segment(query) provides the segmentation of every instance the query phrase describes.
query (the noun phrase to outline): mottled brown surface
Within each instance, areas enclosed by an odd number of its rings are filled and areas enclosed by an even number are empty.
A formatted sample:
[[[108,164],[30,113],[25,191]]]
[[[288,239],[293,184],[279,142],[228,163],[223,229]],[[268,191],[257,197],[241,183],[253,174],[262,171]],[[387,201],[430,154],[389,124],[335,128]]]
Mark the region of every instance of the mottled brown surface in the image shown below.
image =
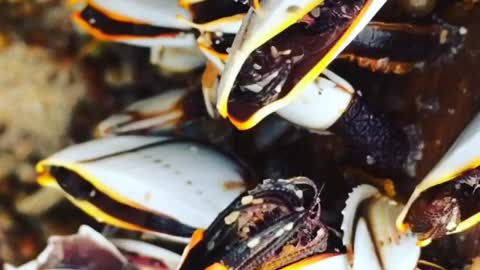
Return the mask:
[[[464,48],[449,60],[439,61],[419,74],[412,74],[405,84],[405,96],[409,96],[407,109],[413,113],[404,118],[412,118],[422,131],[425,144],[423,159],[419,164],[417,173],[418,177],[425,175],[447,149],[462,130],[480,108],[480,38],[478,34],[480,30],[480,18],[478,14],[471,24],[466,24],[468,32]],[[420,108],[418,101],[431,104],[439,109]]]

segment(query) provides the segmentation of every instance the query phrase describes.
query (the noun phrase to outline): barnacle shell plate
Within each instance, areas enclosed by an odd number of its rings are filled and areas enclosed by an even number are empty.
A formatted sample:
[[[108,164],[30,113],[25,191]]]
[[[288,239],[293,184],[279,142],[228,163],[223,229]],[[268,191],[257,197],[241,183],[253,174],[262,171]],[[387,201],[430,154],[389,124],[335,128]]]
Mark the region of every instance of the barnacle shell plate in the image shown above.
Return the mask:
[[[114,16],[117,14],[130,18],[133,20],[164,27],[183,29],[189,29],[189,26],[177,20],[175,16],[180,15],[186,18],[191,18],[189,12],[179,6],[176,0],[164,0],[160,1],[152,0],[124,0],[120,1],[116,0],[88,0],[88,4],[104,11],[108,14]]]
[[[158,129],[166,130],[174,127],[177,122],[183,117],[183,112],[181,106],[178,105],[188,92],[186,89],[172,89],[156,96],[136,102],[126,107],[124,111],[113,115],[102,121],[95,129],[95,134],[99,137],[104,137],[117,134],[117,135],[139,130],[155,128]],[[142,118],[141,120],[134,118]]]
[[[343,243],[347,248],[347,253],[354,269],[372,269],[397,270],[415,269],[420,256],[420,248],[416,244],[416,236],[409,232],[402,232],[397,229],[395,225],[395,218],[402,209],[401,205],[382,195],[376,188],[366,185],[361,185],[354,189],[346,203],[346,207],[343,212],[344,218],[341,229],[344,231]]]
[[[341,117],[348,107],[354,93],[353,87],[347,82],[342,80],[340,85],[320,75],[314,82],[306,86],[304,90],[288,105],[277,111],[277,114],[295,124],[313,130],[325,130],[335,123]],[[328,74],[341,79],[329,70],[325,70],[323,74]]]
[[[173,139],[165,137],[129,136],[120,136],[96,140],[70,147],[57,153],[38,164],[39,182],[45,185],[52,185],[59,188],[57,180],[49,174],[49,168],[53,166],[59,166],[79,174],[84,180],[89,182],[97,189],[117,201],[136,208],[173,217],[183,223],[195,227],[206,227],[224,207],[228,205],[243,189],[244,169],[229,157],[204,145],[186,140]],[[88,213],[90,205],[85,205],[66,194],[68,198]]]

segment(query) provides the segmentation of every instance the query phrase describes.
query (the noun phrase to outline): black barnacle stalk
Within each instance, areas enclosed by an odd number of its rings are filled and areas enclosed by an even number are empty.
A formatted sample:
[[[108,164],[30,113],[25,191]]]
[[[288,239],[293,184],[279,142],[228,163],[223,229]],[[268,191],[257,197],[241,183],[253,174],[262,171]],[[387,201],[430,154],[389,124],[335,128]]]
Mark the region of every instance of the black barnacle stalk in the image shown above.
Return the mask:
[[[442,22],[427,25],[403,23],[390,23],[375,21],[368,24],[340,55],[339,58],[348,61],[356,63],[360,67],[367,68],[375,72],[399,74],[405,74],[417,68],[422,68],[426,64],[448,55],[457,50],[462,46],[464,37],[462,34],[462,28]],[[415,47],[410,45],[415,43]]]
[[[340,136],[347,144],[352,146],[359,155],[362,159],[360,163],[370,166],[381,172],[389,175],[396,174],[403,174],[405,166],[412,148],[407,135],[399,126],[395,125],[391,118],[366,102],[363,98],[357,96],[352,100],[350,105],[346,111],[330,129]]]

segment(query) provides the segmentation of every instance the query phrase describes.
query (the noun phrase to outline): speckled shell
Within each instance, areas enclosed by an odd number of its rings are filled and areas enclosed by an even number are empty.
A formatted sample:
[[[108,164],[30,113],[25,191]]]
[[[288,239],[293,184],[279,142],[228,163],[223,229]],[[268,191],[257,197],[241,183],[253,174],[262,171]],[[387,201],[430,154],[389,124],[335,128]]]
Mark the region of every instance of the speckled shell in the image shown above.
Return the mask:
[[[480,166],[480,115],[477,115],[465,129],[443,157],[423,180],[415,189],[408,201],[406,205],[401,212],[397,219],[397,228],[404,229],[404,221],[412,204],[420,197],[422,193],[432,187],[446,182],[452,179],[460,173],[466,170]],[[480,213],[478,213],[459,224],[453,233],[464,230],[480,219]]]
[[[219,83],[218,92],[217,108],[220,114],[224,117],[228,116],[227,104],[237,76],[248,57],[254,50],[286,29],[293,24],[297,22],[307,13],[323,2],[322,0],[263,0],[261,3],[261,10],[255,11],[252,7],[247,14],[232,46],[230,55]],[[352,26],[348,35],[343,39],[339,45],[334,47],[324,58],[283,97],[261,108],[252,115],[248,121],[240,122],[229,119],[240,129],[248,129],[252,127],[268,115],[284,107],[303,91],[306,86],[313,82],[335,57],[351,42],[373,17],[384,4],[386,0],[370,0],[366,8],[361,15],[361,19]]]

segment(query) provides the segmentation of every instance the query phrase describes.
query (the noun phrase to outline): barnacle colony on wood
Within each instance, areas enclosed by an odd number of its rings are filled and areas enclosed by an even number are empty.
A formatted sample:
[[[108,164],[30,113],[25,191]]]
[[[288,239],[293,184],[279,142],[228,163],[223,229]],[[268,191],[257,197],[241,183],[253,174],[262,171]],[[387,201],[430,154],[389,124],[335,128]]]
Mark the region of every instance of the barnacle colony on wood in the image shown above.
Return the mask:
[[[367,167],[392,177],[404,172],[415,143],[398,125],[365,99],[344,77],[349,74],[338,74],[326,68],[333,60],[348,61],[373,72],[406,74],[432,61],[445,52],[460,48],[465,31],[440,21],[421,26],[410,23],[370,21],[386,1],[380,0],[353,1],[347,0],[273,0],[251,1],[208,0],[198,1],[124,1],[90,0],[84,9],[74,15],[75,20],[96,38],[150,47],[198,49],[208,62],[202,78],[203,98],[191,89],[170,89],[152,98],[133,104],[102,122],[96,130],[99,137],[107,137],[70,147],[40,162],[37,167],[40,183],[63,191],[66,197],[86,213],[107,224],[131,230],[154,233],[169,240],[187,244],[181,261],[177,257],[173,267],[183,270],[260,269],[264,270],[323,269],[423,269],[425,262],[420,259],[422,246],[445,235],[460,232],[478,223],[476,196],[478,184],[478,116],[450,150],[412,194],[406,206],[369,185],[353,185],[335,195],[343,205],[340,209],[324,202],[324,179],[310,179],[302,176],[267,179],[260,183],[243,161],[212,145],[189,139],[180,131],[186,122],[194,122],[209,115],[226,117],[240,130],[253,128],[267,116],[274,113],[296,126],[315,133],[329,131],[368,154]],[[188,114],[188,98],[205,101],[205,108],[198,114]],[[150,249],[137,242],[132,245],[143,253]],[[418,44],[406,52],[403,48],[410,40]],[[112,240],[116,248],[125,242]],[[245,191],[247,182],[254,187]],[[228,151],[242,151],[227,146]]]

